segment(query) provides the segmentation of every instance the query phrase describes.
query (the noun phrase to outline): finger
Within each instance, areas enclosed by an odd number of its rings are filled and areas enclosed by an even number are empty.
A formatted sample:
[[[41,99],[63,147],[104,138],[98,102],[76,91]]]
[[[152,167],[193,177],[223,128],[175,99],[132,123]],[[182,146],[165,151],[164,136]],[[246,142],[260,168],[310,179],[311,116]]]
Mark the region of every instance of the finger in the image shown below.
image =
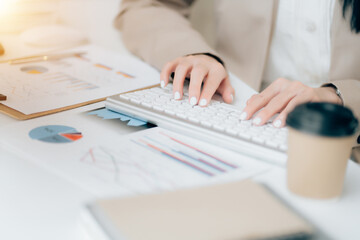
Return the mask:
[[[206,67],[199,65],[195,67],[194,67],[191,72],[189,88],[189,100],[191,105],[196,105],[198,102],[200,94],[202,84],[204,80],[208,73],[208,69]]]
[[[243,111],[243,112],[240,117],[240,120],[246,120],[251,118],[254,114],[255,113],[268,104],[270,100],[274,98],[277,95],[284,89],[285,89],[289,86],[290,82],[289,80],[281,78],[279,78],[273,83],[260,93],[252,96],[247,102],[247,104]]]
[[[178,100],[182,98],[183,92],[183,87],[185,79],[189,71],[191,71],[191,65],[189,64],[184,63],[180,64],[176,67],[175,72],[173,83],[173,89],[174,99]]]
[[[212,97],[215,93],[219,86],[219,85],[223,79],[222,76],[217,74],[213,72],[210,72],[208,75],[203,87],[200,98],[200,102],[199,105],[202,106],[207,106],[211,100]]]
[[[254,114],[255,113],[268,104],[278,93],[277,91],[272,91],[268,89],[265,89],[264,91],[258,94],[253,95],[248,101],[246,106],[243,111],[240,117],[240,120],[247,120],[251,118]]]
[[[175,70],[178,63],[178,60],[174,60],[174,61],[169,62],[164,65],[160,74],[160,84],[162,88],[166,86],[169,82],[169,80],[171,73]]]
[[[225,102],[230,104],[231,103],[232,103],[234,99],[235,91],[231,84],[230,80],[227,75],[225,79],[223,82],[222,82],[217,90],[217,92],[221,94]]]
[[[259,126],[264,124],[265,123],[272,117],[276,114],[283,110],[288,104],[296,95],[296,91],[284,91],[273,98],[256,116],[253,121],[253,124]]]
[[[279,128],[284,127],[286,123],[286,119],[288,115],[297,105],[307,102],[311,101],[311,97],[309,96],[302,96],[298,95],[293,98],[281,112],[277,118],[273,120],[273,126]]]

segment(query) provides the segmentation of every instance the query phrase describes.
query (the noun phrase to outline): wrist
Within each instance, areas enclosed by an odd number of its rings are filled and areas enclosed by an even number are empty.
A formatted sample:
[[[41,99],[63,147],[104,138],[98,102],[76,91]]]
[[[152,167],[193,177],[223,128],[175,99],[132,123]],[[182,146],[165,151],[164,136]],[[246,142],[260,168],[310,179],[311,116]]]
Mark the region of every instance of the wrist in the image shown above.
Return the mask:
[[[335,104],[343,105],[343,100],[341,94],[341,93],[336,86],[330,83],[322,86],[321,88],[328,91],[331,97],[332,102],[337,103]]]
[[[218,62],[223,65],[224,69],[225,68],[225,64],[222,59],[217,56],[210,53],[196,53],[192,54],[186,55],[189,56],[204,55],[212,58]]]

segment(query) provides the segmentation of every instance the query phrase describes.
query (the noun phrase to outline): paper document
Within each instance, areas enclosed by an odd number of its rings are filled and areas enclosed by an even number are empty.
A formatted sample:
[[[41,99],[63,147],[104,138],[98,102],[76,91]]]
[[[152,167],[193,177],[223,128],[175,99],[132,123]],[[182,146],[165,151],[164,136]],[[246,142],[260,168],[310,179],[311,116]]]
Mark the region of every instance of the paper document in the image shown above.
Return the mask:
[[[100,119],[87,115],[64,114],[57,114],[14,124],[0,130],[0,143],[10,150],[58,175],[62,176],[98,197],[130,195],[154,192],[236,180],[247,178],[268,170],[270,166],[266,164],[230,151],[159,128],[153,128],[122,136],[117,129],[106,124],[99,124]],[[119,121],[118,124],[127,124]]]
[[[122,113],[112,111],[105,108],[101,108],[90,112],[87,114],[91,115],[95,115],[104,119],[105,120],[114,119],[118,119],[121,121],[128,121],[127,125],[130,126],[142,126],[147,124],[147,122],[142,120],[131,117]]]
[[[66,58],[54,61],[45,61],[11,65],[6,63],[0,64],[0,85],[1,93],[7,96],[7,101],[1,103],[7,106],[28,115],[29,114],[41,112],[60,108],[107,97],[116,94],[151,86],[158,84],[159,80],[159,75],[158,71],[134,57],[120,55],[92,45],[88,45],[65,51],[68,52],[86,52],[86,54],[79,56]]]

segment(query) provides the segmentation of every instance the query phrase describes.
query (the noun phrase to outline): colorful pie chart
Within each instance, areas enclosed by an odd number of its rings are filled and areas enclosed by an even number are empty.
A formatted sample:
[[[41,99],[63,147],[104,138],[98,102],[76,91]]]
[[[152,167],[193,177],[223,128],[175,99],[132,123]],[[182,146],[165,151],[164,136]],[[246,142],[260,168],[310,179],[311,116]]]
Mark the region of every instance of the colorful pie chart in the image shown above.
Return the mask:
[[[26,66],[19,69],[23,72],[25,72],[29,74],[41,74],[47,72],[48,70],[47,68],[40,66]]]
[[[67,126],[59,125],[46,125],[48,126],[44,126],[38,127],[30,131],[29,134],[30,138],[41,141],[51,143],[68,143],[76,141],[82,138],[83,137],[81,132],[77,131],[75,128]]]

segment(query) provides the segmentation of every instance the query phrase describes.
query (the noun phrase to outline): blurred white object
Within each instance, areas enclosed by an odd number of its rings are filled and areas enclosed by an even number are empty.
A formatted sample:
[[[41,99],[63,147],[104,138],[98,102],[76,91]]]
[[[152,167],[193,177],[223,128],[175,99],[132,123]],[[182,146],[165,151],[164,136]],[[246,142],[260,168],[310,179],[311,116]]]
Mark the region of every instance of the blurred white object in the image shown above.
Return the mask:
[[[4,24],[0,24],[0,33],[8,33],[18,34],[23,31],[31,27],[37,26],[41,24],[54,24],[58,22],[57,18],[60,0],[0,0],[0,22]]]
[[[44,25],[32,28],[25,31],[20,35],[20,39],[26,44],[30,46],[43,47],[66,47],[75,46],[86,43],[87,41],[85,34],[73,28],[61,25],[57,25]]]

